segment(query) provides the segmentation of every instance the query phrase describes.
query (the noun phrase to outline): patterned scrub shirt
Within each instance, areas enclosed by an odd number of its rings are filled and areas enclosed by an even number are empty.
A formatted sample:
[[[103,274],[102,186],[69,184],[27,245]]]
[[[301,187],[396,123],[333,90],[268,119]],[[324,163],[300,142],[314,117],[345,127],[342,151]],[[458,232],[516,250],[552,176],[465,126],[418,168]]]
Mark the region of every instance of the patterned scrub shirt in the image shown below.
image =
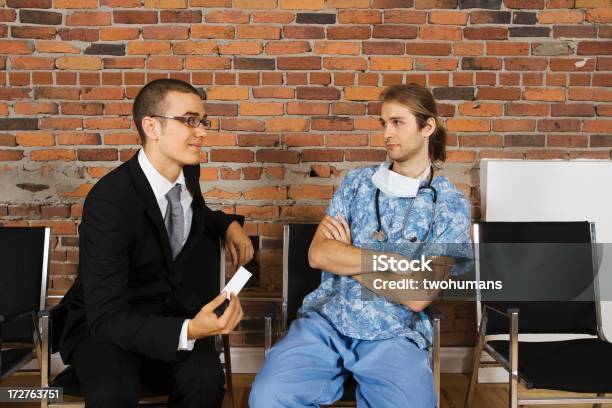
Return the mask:
[[[377,228],[375,209],[375,198],[376,188],[370,179],[379,166],[356,168],[348,172],[327,209],[327,214],[337,219],[342,214],[350,226],[353,245],[360,248],[399,253],[404,256],[416,256],[419,246],[428,246],[426,254],[453,256],[464,261],[455,263],[450,275],[462,274],[471,269],[473,264],[473,254],[470,237],[470,204],[464,196],[445,176],[434,177],[431,184],[437,191],[437,201],[432,229],[427,238],[433,211],[432,193],[425,188],[414,198],[392,198],[380,192],[380,209],[382,229],[388,238],[386,243],[377,242],[372,235]],[[363,340],[379,340],[402,336],[409,338],[422,349],[428,348],[432,340],[432,326],[425,312],[415,312],[403,305],[386,299],[366,289],[351,277],[337,275],[323,270],[319,287],[305,297],[297,316],[304,316],[311,312],[322,314],[342,335]],[[421,186],[427,185],[427,180],[421,180]]]

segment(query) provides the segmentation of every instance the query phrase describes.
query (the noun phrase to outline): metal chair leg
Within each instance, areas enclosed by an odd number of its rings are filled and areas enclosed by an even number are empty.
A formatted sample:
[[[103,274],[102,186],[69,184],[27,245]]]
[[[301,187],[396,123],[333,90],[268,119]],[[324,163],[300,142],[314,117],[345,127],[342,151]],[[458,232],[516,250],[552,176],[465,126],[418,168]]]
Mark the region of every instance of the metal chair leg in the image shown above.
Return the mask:
[[[465,401],[464,408],[471,408],[475,391],[480,365],[481,356],[485,341],[486,328],[487,322],[488,317],[486,308],[484,308],[481,320],[478,338],[476,346],[474,351],[472,372],[471,374]]]
[[[593,405],[593,408],[602,408],[602,404],[598,403]],[[605,393],[597,393],[597,397],[605,397]]]
[[[509,383],[509,408],[518,408],[518,322],[519,314],[518,309],[511,309],[507,311],[510,315],[510,343],[509,358],[510,362]]]
[[[436,407],[440,408],[440,402],[441,398],[440,391],[440,374],[441,370],[440,363],[440,318],[434,316],[433,335],[433,359],[432,363],[433,367],[434,382],[434,386],[436,398]]]
[[[230,399],[231,403],[231,407],[234,408],[234,401],[233,384],[232,377],[231,360],[229,339],[229,335],[222,335],[223,345],[223,350],[225,363],[226,375],[227,393]]]

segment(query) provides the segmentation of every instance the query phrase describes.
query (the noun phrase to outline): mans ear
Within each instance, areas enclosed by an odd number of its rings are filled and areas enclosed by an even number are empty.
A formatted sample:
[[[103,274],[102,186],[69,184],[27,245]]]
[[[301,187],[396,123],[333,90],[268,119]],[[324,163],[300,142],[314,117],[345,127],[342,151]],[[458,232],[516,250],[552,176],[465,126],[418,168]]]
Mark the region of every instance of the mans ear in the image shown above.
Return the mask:
[[[147,138],[153,140],[158,140],[161,131],[159,122],[153,118],[146,116],[142,119],[142,127]]]
[[[424,138],[429,138],[435,131],[437,127],[437,123],[435,118],[431,117],[429,117],[426,122],[422,129],[422,134]]]

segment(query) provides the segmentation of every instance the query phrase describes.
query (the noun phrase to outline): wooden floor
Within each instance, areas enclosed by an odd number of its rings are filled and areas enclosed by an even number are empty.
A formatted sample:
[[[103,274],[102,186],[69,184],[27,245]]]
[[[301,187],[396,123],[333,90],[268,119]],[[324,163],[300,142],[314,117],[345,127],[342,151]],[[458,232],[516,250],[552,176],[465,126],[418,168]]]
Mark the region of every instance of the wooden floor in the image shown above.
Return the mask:
[[[442,374],[441,381],[442,386],[441,393],[441,408],[459,408],[463,407],[468,380],[468,374]],[[476,391],[473,408],[508,408],[507,386],[501,384],[479,384]],[[255,374],[235,374],[233,377],[235,393],[234,398],[236,408],[248,408],[248,396]],[[39,378],[35,375],[18,373],[0,383],[0,387],[15,386],[36,386]],[[519,394],[531,397],[542,397],[558,395],[552,392],[527,390],[520,386]],[[29,408],[39,407],[39,404],[0,404],[1,408]],[[593,407],[588,404],[561,405],[565,408],[580,408]],[[223,408],[231,408],[229,397],[225,399]],[[563,393],[564,396],[579,396],[580,394]],[[603,404],[602,407],[612,408],[612,404]],[[535,406],[525,406],[530,408]]]

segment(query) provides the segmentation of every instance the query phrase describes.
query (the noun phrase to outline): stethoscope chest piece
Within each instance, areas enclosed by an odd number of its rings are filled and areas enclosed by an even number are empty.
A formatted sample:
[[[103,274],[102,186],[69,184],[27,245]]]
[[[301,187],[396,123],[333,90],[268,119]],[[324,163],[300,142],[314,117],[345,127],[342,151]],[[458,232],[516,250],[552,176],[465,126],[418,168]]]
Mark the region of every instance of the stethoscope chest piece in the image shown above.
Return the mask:
[[[385,242],[386,240],[386,236],[384,232],[380,230],[376,230],[373,235],[374,235],[374,238],[379,242]]]

